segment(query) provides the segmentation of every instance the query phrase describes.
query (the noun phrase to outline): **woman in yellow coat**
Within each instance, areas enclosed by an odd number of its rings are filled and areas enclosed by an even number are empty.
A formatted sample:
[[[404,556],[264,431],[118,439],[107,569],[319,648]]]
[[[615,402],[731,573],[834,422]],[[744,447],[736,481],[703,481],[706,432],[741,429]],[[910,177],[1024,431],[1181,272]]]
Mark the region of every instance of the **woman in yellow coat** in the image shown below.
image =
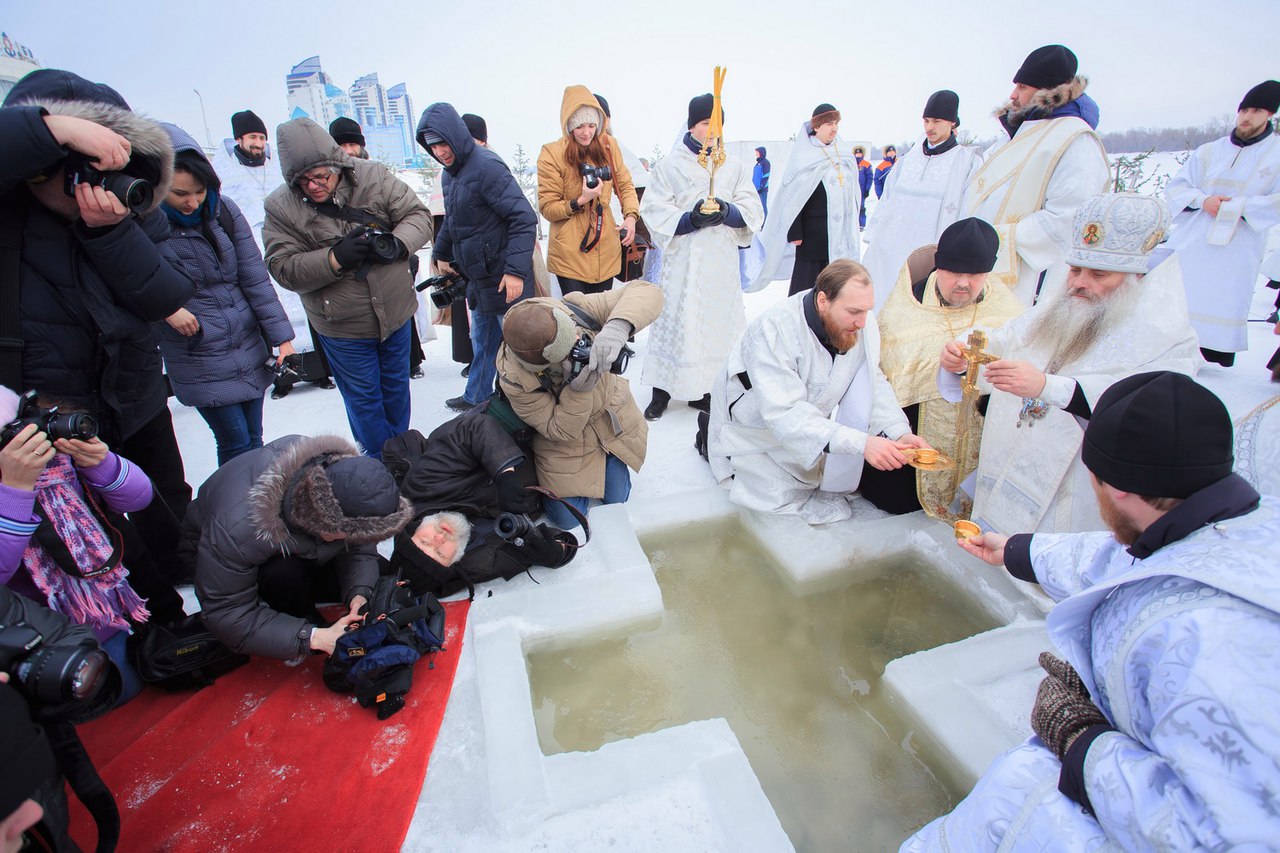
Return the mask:
[[[633,183],[618,146],[604,131],[604,113],[598,101],[584,85],[566,87],[561,108],[562,137],[542,147],[538,160],[538,202],[541,215],[550,222],[550,238],[547,269],[558,277],[562,293],[578,292],[597,293],[609,290],[621,269],[623,248],[634,240],[639,205]],[[617,192],[624,218],[619,228],[610,209],[610,197]]]

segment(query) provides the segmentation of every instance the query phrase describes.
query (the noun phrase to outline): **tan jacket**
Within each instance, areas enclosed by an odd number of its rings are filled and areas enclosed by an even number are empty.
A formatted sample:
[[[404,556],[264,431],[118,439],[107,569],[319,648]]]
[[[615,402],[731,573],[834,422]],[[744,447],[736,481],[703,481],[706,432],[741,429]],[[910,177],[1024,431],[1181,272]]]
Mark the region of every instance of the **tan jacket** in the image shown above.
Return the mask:
[[[380,162],[348,158],[324,129],[309,119],[301,118],[280,125],[277,132],[277,148],[286,183],[274,191],[265,202],[265,220],[262,234],[267,264],[273,277],[284,288],[299,293],[310,323],[324,336],[348,339],[386,339],[412,316],[418,307],[407,257],[389,264],[372,264],[365,282],[356,281],[356,271],[334,273],[328,259],[329,251],[347,232],[362,226],[320,214],[293,183],[297,175],[323,164],[343,169],[333,200],[336,204],[362,208],[387,225],[412,255],[432,238],[431,217],[423,203],[408,186],[394,177]]]
[[[603,189],[597,200],[603,207],[603,221],[599,243],[588,253],[580,250],[584,237],[595,224],[594,202],[573,214],[569,203],[581,195],[583,177],[570,168],[567,153],[569,145],[575,144],[566,128],[569,118],[581,106],[590,106],[604,113],[596,99],[584,85],[566,87],[561,110],[562,138],[542,146],[538,161],[538,203],[540,214],[551,223],[547,267],[554,274],[589,283],[604,282],[616,276],[621,270],[622,250],[615,221],[610,208],[612,193],[617,192],[624,216],[639,215],[638,199],[620,148],[600,127],[597,131],[607,153],[614,180],[603,183]]]
[[[603,497],[606,454],[612,454],[638,472],[644,461],[647,444],[647,424],[635,402],[626,379],[607,372],[590,391],[579,392],[561,385],[558,396],[540,385],[538,375],[519,362],[503,344],[498,351],[497,364],[501,387],[515,412],[537,432],[532,445],[539,483],[561,497]],[[625,319],[638,331],[653,322],[662,311],[663,293],[655,284],[637,280],[621,288],[595,295],[572,293],[564,299],[584,309],[602,324],[611,319]],[[535,301],[554,304],[556,300],[544,298]]]

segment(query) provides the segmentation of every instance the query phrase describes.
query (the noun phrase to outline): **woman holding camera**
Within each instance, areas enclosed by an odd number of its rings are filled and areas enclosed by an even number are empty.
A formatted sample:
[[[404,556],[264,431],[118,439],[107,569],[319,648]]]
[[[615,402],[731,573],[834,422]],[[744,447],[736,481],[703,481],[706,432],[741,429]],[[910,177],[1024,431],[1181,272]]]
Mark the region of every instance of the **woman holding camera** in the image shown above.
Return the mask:
[[[175,173],[172,187],[162,206],[173,230],[170,242],[184,271],[194,282],[197,290],[185,306],[167,318],[168,328],[162,328],[161,347],[173,392],[183,404],[197,408],[215,435],[219,465],[263,444],[263,397],[276,372],[285,370],[285,358],[294,354],[292,325],[278,299],[246,219],[230,199],[220,197],[220,180],[196,142],[180,128],[164,123],[175,150]],[[267,345],[279,348],[273,357]]]
[[[623,263],[622,247],[630,246],[635,237],[639,206],[631,175],[610,136],[604,132],[604,113],[597,100],[584,85],[567,86],[560,111],[564,137],[543,146],[538,159],[538,204],[541,215],[551,223],[547,267],[558,278],[562,294],[574,292],[599,293],[609,290]],[[612,192],[617,192],[624,218],[619,228],[609,207]]]

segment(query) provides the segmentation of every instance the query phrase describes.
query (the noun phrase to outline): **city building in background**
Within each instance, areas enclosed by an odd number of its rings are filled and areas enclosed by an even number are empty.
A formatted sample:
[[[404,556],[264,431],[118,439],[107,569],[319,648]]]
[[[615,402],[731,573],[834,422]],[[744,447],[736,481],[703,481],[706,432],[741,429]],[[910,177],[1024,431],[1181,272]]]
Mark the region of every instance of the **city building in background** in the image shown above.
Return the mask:
[[[290,119],[306,116],[325,126],[340,116],[350,117],[361,124],[367,148],[373,158],[393,165],[418,165],[422,154],[414,144],[413,129],[416,125],[412,103],[404,82],[387,89],[380,84],[377,71],[361,76],[345,91],[336,85],[322,67],[319,55],[305,59],[294,66],[286,76],[286,92]]]
[[[2,100],[19,80],[31,71],[41,67],[31,50],[24,45],[11,38],[6,32],[0,32],[0,100]]]

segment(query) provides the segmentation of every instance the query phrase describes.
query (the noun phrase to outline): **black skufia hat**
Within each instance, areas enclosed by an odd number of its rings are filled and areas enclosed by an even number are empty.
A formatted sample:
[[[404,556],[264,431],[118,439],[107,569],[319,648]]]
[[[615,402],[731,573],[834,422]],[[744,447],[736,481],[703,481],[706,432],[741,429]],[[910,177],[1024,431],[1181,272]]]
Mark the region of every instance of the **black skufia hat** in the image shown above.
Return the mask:
[[[930,118],[951,121],[958,127],[960,123],[958,114],[959,96],[952,90],[939,90],[930,96],[923,111],[922,118]]]
[[[1013,78],[1014,82],[1040,89],[1051,89],[1069,82],[1076,76],[1078,69],[1078,60],[1074,53],[1063,45],[1054,44],[1041,47],[1031,52]]]
[[[1261,109],[1271,113],[1275,113],[1280,110],[1280,81],[1268,80],[1255,86],[1247,92],[1238,107],[1238,111],[1252,108]]]
[[[691,129],[701,121],[710,119],[713,111],[714,99],[713,94],[707,93],[693,98],[689,101],[687,128]],[[724,116],[724,111],[722,105],[722,121]]]
[[[367,144],[360,124],[348,117],[337,117],[328,127],[329,134],[339,145],[352,143],[363,146]]]
[[[972,216],[953,223],[945,229],[938,241],[934,262],[935,268],[957,273],[977,274],[988,273],[993,269],[999,248],[999,238],[996,229],[984,220]]]
[[[234,113],[231,119],[233,137],[238,139],[249,133],[260,133],[267,136],[267,129],[264,122],[253,112],[249,110]]]
[[[481,116],[468,113],[461,116],[462,121],[466,126],[471,137],[482,142],[487,142],[488,137],[487,132],[487,123]]]

